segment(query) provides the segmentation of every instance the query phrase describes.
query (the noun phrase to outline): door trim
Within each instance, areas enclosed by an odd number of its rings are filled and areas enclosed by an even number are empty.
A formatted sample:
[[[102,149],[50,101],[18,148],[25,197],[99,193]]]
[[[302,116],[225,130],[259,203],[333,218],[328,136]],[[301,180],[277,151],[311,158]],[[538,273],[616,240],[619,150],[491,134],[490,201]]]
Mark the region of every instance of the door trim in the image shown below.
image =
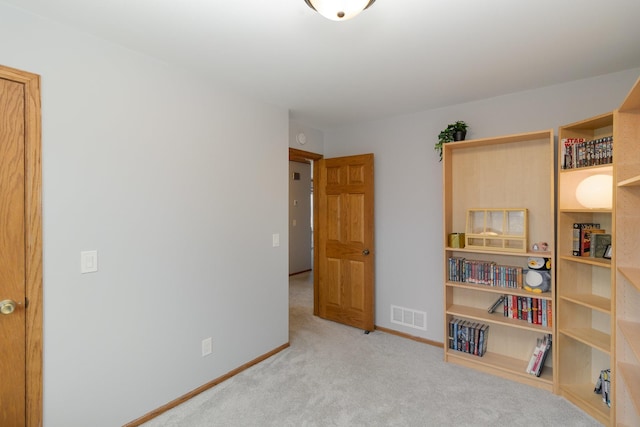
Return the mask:
[[[23,84],[25,89],[25,230],[25,239],[26,297],[28,302],[26,313],[26,425],[30,427],[42,427],[42,400],[43,387],[42,374],[42,351],[43,347],[42,326],[42,223],[41,128],[41,101],[40,76],[38,75],[0,65],[0,78]]]
[[[289,148],[289,161],[313,160],[313,173],[314,181],[319,175],[319,165],[318,160],[322,159],[323,155],[293,148]],[[313,258],[313,291],[314,295],[313,314],[319,316],[319,269],[317,268],[319,260],[319,256],[318,251],[314,249]],[[318,206],[319,200],[317,188],[314,188],[313,195],[313,236],[314,248],[318,241],[318,229],[319,225],[318,216]]]

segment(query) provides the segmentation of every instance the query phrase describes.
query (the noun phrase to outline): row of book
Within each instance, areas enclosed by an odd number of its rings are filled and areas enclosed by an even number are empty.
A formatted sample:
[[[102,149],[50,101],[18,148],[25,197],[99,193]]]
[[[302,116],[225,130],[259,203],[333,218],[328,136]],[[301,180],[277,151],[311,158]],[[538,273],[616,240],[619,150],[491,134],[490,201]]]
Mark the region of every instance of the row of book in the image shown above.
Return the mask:
[[[493,312],[501,302],[503,305],[503,311],[504,317],[526,321],[529,323],[548,327],[552,327],[552,302],[546,299],[512,295],[502,295],[489,309],[489,313]]]
[[[523,268],[521,267],[498,265],[494,262],[475,260],[470,260],[460,257],[450,257],[448,260],[448,280],[454,282],[462,282],[509,288],[522,288],[523,282]]]
[[[583,138],[563,138],[561,141],[563,153],[562,164],[562,169],[570,169],[600,165],[612,163],[613,157],[613,136],[609,136],[601,138],[590,140]]]
[[[606,233],[604,229],[601,229],[599,223],[573,223],[572,248],[572,256],[590,257],[601,258],[605,256],[607,248],[611,243],[611,235]]]
[[[527,373],[538,377],[541,375],[544,364],[547,357],[551,350],[552,338],[552,334],[547,334],[543,337],[537,339],[537,343],[533,351],[530,359],[528,364],[526,368]]]
[[[448,348],[482,357],[486,353],[489,330],[489,325],[462,319],[452,318],[449,323],[449,327]]]

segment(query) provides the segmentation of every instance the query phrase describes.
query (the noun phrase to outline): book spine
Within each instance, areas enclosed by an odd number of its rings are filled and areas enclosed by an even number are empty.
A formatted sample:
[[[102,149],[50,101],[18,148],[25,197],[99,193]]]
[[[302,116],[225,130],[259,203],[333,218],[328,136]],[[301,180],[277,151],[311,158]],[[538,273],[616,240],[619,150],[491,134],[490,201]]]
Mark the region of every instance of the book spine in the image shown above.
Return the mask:
[[[572,256],[583,256],[584,251],[583,242],[583,229],[600,229],[600,223],[573,223],[572,246]]]
[[[539,337],[535,346],[526,369],[526,373],[531,374],[533,369],[534,364],[537,358],[537,356],[540,350],[541,343],[541,339]]]
[[[541,357],[540,362],[536,370],[535,371],[535,376],[540,377],[543,368],[547,357],[551,349],[552,341],[552,336],[553,335],[549,334],[546,336],[546,340],[543,352]]]

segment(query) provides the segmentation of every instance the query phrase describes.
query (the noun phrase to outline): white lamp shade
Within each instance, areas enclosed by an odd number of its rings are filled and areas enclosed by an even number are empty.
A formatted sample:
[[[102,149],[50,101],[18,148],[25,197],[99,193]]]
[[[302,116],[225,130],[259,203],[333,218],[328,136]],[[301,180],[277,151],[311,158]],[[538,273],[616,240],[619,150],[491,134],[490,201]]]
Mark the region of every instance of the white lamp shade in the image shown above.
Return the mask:
[[[370,5],[374,1],[370,0],[308,0],[307,3],[310,3],[315,10],[323,16],[331,20],[338,21],[342,21],[350,19],[357,15]]]
[[[613,180],[611,175],[596,174],[586,178],[579,183],[576,189],[576,199],[583,207],[595,209],[597,208],[604,209],[612,209],[612,196]]]

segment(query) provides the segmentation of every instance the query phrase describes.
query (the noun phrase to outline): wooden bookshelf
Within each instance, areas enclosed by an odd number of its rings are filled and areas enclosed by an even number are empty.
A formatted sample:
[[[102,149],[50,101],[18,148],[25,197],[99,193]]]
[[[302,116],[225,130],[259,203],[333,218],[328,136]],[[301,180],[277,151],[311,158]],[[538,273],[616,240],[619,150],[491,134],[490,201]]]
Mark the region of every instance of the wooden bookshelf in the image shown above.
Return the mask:
[[[615,298],[615,348],[616,374],[618,379],[615,383],[615,421],[620,425],[640,425],[640,268],[636,267],[640,264],[640,78],[615,114],[614,138],[616,163],[614,180],[615,184],[615,204],[616,232],[614,249],[616,293]]]
[[[557,392],[605,425],[613,424],[613,412],[600,396],[593,391],[601,370],[613,368],[614,341],[613,320],[615,305],[615,280],[612,260],[607,259],[572,255],[574,223],[598,223],[607,234],[611,234],[614,247],[616,225],[614,216],[613,181],[615,162],[582,167],[564,168],[564,140],[574,138],[589,141],[612,137],[614,133],[614,113],[612,112],[560,127],[558,134],[558,162],[557,271],[557,327],[558,377]],[[577,194],[579,186],[584,185],[593,175],[604,175],[613,177],[607,206],[590,207],[582,205]],[[612,145],[617,148],[615,136]]]
[[[444,361],[462,365],[505,378],[553,391],[556,383],[555,354],[554,346],[547,358],[540,377],[526,373],[526,368],[538,338],[551,333],[555,347],[555,279],[552,273],[551,291],[543,293],[529,292],[523,289],[448,281],[448,260],[452,257],[491,262],[500,265],[527,268],[527,259],[532,256],[552,259],[552,269],[555,264],[554,235],[554,130],[543,131],[448,143],[443,146],[444,215],[443,224],[445,248],[443,256],[445,336],[449,336],[449,323],[453,318],[490,325],[486,353],[481,357],[450,349],[445,344]],[[466,232],[467,212],[471,209],[523,209],[527,209],[528,221],[528,237],[523,253],[493,248],[448,248],[449,233]],[[492,315],[486,310],[501,294],[543,299],[551,306],[551,326],[544,326],[504,316],[502,305]],[[531,244],[544,241],[549,247],[547,252],[530,252]]]

